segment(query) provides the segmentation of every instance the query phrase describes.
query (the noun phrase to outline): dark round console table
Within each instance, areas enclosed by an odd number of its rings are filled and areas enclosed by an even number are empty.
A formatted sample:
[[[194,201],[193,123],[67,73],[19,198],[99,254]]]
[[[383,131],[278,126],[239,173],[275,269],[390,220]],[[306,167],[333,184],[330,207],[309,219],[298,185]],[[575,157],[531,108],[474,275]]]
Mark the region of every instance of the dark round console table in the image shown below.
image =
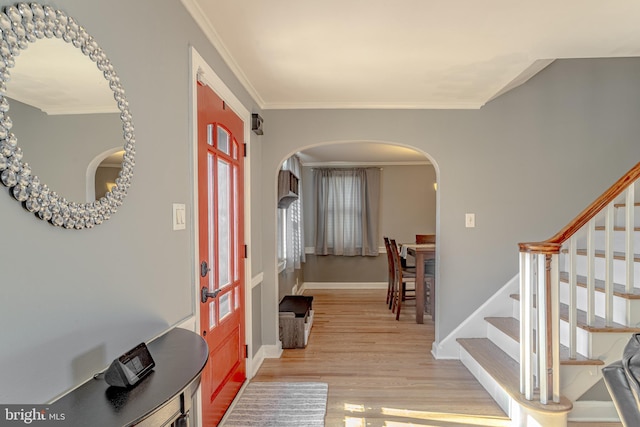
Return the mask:
[[[199,385],[202,371],[207,362],[208,350],[206,342],[196,333],[176,327],[147,344],[148,349],[155,362],[153,371],[132,388],[120,388],[109,386],[101,376],[97,379],[92,379],[50,405],[51,409],[59,413],[64,413],[65,421],[62,425],[69,426],[113,427],[120,426],[161,426],[168,425],[183,426],[194,425],[189,421],[192,398]]]

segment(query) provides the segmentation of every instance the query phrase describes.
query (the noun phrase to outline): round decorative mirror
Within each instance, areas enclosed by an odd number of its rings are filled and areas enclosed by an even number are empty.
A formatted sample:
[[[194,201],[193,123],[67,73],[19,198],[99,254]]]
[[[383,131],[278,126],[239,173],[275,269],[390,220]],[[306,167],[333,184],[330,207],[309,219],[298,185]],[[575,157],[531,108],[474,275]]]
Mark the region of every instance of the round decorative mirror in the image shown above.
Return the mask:
[[[110,218],[122,203],[131,182],[135,153],[135,139],[132,119],[122,86],[112,64],[94,39],[71,17],[47,5],[19,3],[15,6],[8,6],[0,15],[0,122],[0,182],[9,189],[10,194],[28,211],[56,226],[72,229],[91,228]],[[122,125],[123,147],[124,153],[120,170],[114,184],[99,200],[84,202],[70,201],[40,181],[23,157],[23,150],[17,141],[19,136],[12,133],[13,122],[11,117],[10,102],[7,92],[18,55],[40,39],[58,39],[73,46],[97,66],[112,91]]]

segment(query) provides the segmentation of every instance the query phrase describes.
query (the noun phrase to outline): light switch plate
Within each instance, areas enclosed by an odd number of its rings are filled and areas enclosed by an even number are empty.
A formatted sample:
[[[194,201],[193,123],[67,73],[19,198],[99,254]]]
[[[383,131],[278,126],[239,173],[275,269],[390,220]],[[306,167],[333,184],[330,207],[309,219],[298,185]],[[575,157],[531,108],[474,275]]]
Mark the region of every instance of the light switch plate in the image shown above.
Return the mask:
[[[173,230],[182,230],[186,228],[186,208],[185,204],[179,204],[173,203]]]
[[[466,213],[465,216],[465,224],[466,228],[474,228],[475,226],[475,214],[473,213]]]

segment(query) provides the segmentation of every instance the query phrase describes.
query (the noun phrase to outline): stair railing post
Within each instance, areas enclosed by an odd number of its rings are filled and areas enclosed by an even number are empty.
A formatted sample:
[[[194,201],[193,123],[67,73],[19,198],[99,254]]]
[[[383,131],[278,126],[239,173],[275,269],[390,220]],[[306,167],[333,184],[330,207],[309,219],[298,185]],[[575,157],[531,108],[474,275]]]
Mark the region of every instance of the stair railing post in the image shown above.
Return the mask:
[[[549,254],[545,255],[539,254],[537,268],[539,273],[537,301],[538,314],[537,343],[539,387],[540,403],[560,402],[559,381],[559,286],[558,254]]]
[[[577,276],[577,269],[576,265],[577,259],[577,248],[575,235],[569,239],[569,269],[568,273],[569,295],[569,314],[569,355],[570,359],[577,359]]]
[[[531,268],[533,254],[528,252],[520,252],[520,311],[521,315],[520,330],[520,392],[525,395],[526,400],[532,400],[534,387],[533,381],[532,350],[533,334],[533,295],[532,266]]]
[[[549,346],[551,333],[551,313],[550,309],[551,299],[550,290],[547,286],[547,257],[540,253],[536,267],[538,273],[537,294],[538,300],[536,308],[538,312],[538,328],[536,332],[537,341],[536,350],[538,362],[538,377],[540,385],[540,402],[546,405],[549,399],[550,388],[549,375],[552,374],[550,362],[550,350]]]
[[[589,326],[593,326],[595,323],[595,294],[596,290],[595,285],[595,219],[591,219],[587,226],[587,284],[586,282],[587,290],[587,317],[586,321]]]
[[[635,259],[634,255],[635,251],[635,181],[629,185],[626,191],[625,204],[625,222],[626,256],[626,293],[632,293],[633,291],[635,279],[634,275]],[[627,325],[631,324],[630,314],[627,317]]]
[[[607,205],[605,213],[605,322],[607,326],[612,326],[613,322],[613,293],[614,283],[613,279],[614,265],[614,214],[614,203],[612,202]]]
[[[552,385],[550,389],[552,400],[556,403],[560,403],[560,308],[559,285],[559,253],[555,253],[547,256],[549,260],[548,279],[549,284],[550,302],[549,312],[550,320],[550,341],[547,347],[551,353],[550,356],[552,371],[549,378]]]

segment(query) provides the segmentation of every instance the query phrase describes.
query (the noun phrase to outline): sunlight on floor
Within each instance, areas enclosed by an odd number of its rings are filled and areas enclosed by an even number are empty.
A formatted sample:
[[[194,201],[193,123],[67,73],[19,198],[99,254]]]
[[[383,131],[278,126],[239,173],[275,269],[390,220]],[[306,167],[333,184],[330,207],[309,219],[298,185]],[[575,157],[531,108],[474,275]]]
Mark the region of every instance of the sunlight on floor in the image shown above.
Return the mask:
[[[354,412],[365,412],[365,409],[363,405],[355,404],[345,403],[345,411]]]
[[[416,411],[404,409],[389,408],[383,407],[379,413],[390,418],[384,421],[384,427],[432,427],[436,425],[441,426],[445,424],[453,426],[498,427],[506,427],[511,425],[511,421],[506,417],[487,416],[451,413],[423,411]],[[368,426],[366,417],[355,415],[364,413],[373,409],[367,408],[359,404],[344,403],[344,410],[356,416],[345,416],[344,423],[344,427],[364,427]],[[397,420],[392,419],[397,416]]]
[[[511,421],[507,417],[502,418],[491,416],[486,416],[462,414],[438,412],[414,411],[404,409],[386,408],[382,408],[382,414],[419,420],[424,420],[446,422],[455,425],[466,426],[464,425],[475,426],[498,427],[506,427],[511,425]],[[407,427],[413,425],[408,423],[386,423],[390,427]]]
[[[349,417],[345,417],[345,427],[365,427],[366,425],[366,419],[362,418]]]

